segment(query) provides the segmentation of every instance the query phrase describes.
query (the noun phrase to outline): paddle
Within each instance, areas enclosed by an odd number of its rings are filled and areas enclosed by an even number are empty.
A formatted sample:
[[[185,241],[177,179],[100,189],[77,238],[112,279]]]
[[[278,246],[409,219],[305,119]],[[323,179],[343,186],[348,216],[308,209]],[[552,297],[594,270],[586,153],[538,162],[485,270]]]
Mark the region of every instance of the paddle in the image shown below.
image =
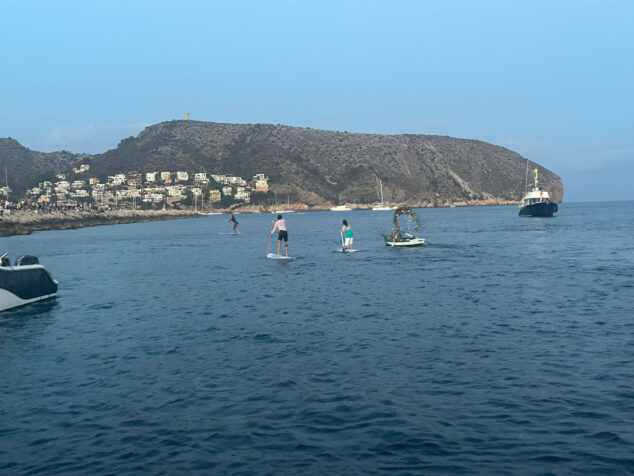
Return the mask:
[[[267,251],[265,256],[268,257],[270,250],[271,242],[272,244],[273,231],[271,231],[270,236],[269,245],[268,243]],[[274,221],[271,223],[275,223]]]

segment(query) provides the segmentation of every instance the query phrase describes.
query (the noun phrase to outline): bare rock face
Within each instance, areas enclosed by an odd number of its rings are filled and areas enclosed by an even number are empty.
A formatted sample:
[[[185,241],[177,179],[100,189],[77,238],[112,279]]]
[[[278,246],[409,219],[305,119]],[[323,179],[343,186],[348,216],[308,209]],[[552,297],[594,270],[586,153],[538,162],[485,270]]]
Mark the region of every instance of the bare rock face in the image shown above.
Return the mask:
[[[564,189],[563,184],[561,180],[551,180],[546,188],[550,196],[552,201],[559,203],[563,202],[563,197]]]
[[[525,181],[526,159],[511,150],[480,141],[437,136],[356,134],[265,124],[227,124],[192,121],[170,121],[148,127],[137,136],[122,140],[117,148],[89,158],[91,165],[90,175],[102,178],[120,172],[177,171],[223,173],[248,178],[259,172],[269,176],[271,189],[279,194],[280,201],[302,202],[311,207],[346,203],[369,204],[379,202],[379,183],[382,183],[384,201],[422,206],[442,206],[456,203],[471,204],[518,203]],[[540,182],[558,202],[563,196],[563,183],[556,174],[536,164],[539,171]]]

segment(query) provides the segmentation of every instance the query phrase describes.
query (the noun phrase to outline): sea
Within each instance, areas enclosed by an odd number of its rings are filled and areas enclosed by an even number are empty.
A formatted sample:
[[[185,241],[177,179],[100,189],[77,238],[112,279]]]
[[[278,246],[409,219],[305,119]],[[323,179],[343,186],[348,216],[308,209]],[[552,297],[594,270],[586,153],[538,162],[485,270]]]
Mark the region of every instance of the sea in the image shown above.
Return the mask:
[[[239,214],[239,234],[233,236],[228,214],[191,219],[42,232],[0,239],[0,253],[36,255],[60,283],[57,299],[0,313],[0,474],[316,474],[510,474],[634,474],[634,202],[562,203],[555,218],[521,218],[515,206],[415,209],[421,223],[417,235],[428,240],[423,248],[393,249],[385,245],[380,233],[392,231],[393,211],[314,212],[285,214],[289,233],[289,262],[266,259],[273,214]],[[357,254],[338,253],[342,219],[352,225]],[[414,223],[401,216],[403,229],[413,231]]]

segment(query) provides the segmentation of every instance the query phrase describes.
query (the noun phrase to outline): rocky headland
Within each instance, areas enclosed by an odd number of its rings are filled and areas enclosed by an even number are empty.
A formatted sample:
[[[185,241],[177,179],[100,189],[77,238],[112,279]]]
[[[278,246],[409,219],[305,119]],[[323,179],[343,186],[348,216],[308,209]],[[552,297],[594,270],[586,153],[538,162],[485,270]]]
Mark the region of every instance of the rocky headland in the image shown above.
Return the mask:
[[[315,209],[344,204],[370,205],[379,202],[379,185],[386,203],[414,206],[486,205],[519,202],[525,184],[527,160],[518,153],[503,147],[477,140],[418,134],[383,135],[321,130],[269,124],[229,124],[183,120],[175,120],[146,127],[138,136],[123,139],[115,149],[96,155],[63,152],[42,153],[29,150],[12,139],[0,139],[0,156],[2,164],[7,169],[11,188],[18,195],[42,180],[49,180],[60,172],[70,173],[71,168],[79,164],[90,164],[90,177],[97,177],[104,183],[107,177],[119,173],[141,173],[159,171],[181,171],[231,174],[247,178],[260,173],[270,178],[268,195],[252,194],[251,205],[272,208],[276,197],[278,203],[290,203]],[[555,173],[532,161],[529,169],[538,168],[540,183],[557,203],[563,199],[563,181]]]

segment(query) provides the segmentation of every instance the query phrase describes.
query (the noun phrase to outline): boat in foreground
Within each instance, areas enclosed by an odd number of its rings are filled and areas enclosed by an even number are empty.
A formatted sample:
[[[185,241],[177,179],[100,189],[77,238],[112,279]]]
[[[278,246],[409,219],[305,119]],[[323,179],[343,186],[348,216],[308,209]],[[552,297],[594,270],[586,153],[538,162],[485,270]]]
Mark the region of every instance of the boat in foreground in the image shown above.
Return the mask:
[[[548,192],[540,189],[538,185],[538,170],[534,168],[534,187],[522,197],[519,207],[520,207],[519,214],[520,216],[543,217],[551,217],[558,211],[558,207],[557,203],[551,201]]]
[[[23,256],[16,261],[12,267],[6,253],[0,257],[0,312],[34,302],[52,298],[56,296],[59,283],[55,280],[44,266],[40,265],[37,257],[31,256]]]

